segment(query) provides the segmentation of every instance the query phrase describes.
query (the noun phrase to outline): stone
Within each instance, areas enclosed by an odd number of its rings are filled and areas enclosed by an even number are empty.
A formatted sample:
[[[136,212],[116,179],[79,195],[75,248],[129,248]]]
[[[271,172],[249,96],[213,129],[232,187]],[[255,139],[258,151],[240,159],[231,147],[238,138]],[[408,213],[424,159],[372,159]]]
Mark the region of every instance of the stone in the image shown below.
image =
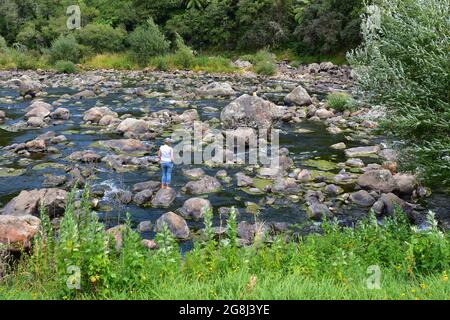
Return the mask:
[[[246,221],[242,221],[238,223],[237,230],[237,234],[238,238],[240,238],[246,240],[250,242],[254,239],[255,233],[255,226]]]
[[[256,129],[266,129],[271,128],[275,121],[279,120],[283,114],[283,108],[276,105],[271,102],[256,96],[251,96],[247,94],[244,94],[229,104],[222,110],[220,118],[223,124],[223,129],[235,129],[239,127],[248,127]]]
[[[93,91],[89,90],[84,90],[80,92],[73,95],[72,98],[76,100],[82,100],[95,97],[96,95]]]
[[[363,168],[365,165],[363,161],[361,159],[357,158],[350,158],[352,159],[348,159],[345,163],[347,166],[357,168]]]
[[[414,222],[418,218],[414,214],[411,205],[401,199],[393,193],[388,193],[382,195],[374,204],[372,208],[376,214],[381,215],[385,215],[392,216],[395,211],[395,207],[397,206],[403,210],[411,221]]]
[[[123,242],[123,232],[127,230],[127,226],[122,224],[111,228],[106,231],[107,235],[111,237],[114,242],[116,251],[118,252],[121,250]]]
[[[330,195],[335,196],[336,196],[343,193],[345,191],[342,188],[333,184],[332,184],[325,186],[325,192]]]
[[[238,187],[247,187],[253,185],[253,179],[250,177],[241,172],[240,172],[236,174],[237,184]]]
[[[148,150],[144,143],[138,140],[134,139],[116,139],[114,140],[108,140],[100,141],[99,144],[102,147],[110,149],[118,153],[127,153],[131,154],[136,153],[144,153]]]
[[[417,180],[415,176],[410,174],[399,174],[401,173],[394,175],[393,178],[396,184],[397,185],[396,190],[399,194],[406,195],[410,195],[417,189],[418,185],[418,184]]]
[[[365,190],[361,190],[352,194],[351,195],[351,200],[358,205],[364,207],[370,207],[375,203],[375,199],[366,191]]]
[[[113,115],[105,115],[99,120],[98,125],[101,126],[108,126],[115,122],[116,121],[121,121],[118,118]]]
[[[239,59],[232,63],[235,65],[235,66],[241,69],[245,69],[250,68],[253,66],[251,62],[244,60]]]
[[[153,191],[151,190],[146,189],[139,192],[135,195],[134,194],[133,201],[134,203],[139,206],[144,206],[149,205],[151,204],[151,200],[153,195]]]
[[[203,194],[216,192],[221,190],[223,188],[222,187],[219,181],[214,177],[209,176],[205,176],[200,179],[201,180],[195,181],[191,181],[189,182],[185,185],[186,193],[191,194],[197,195],[198,194]]]
[[[24,117],[27,119],[29,119],[33,117],[35,117],[43,119],[49,116],[50,116],[51,112],[47,109],[46,108],[41,106],[36,106],[38,107],[35,107],[26,113]]]
[[[133,198],[132,194],[130,191],[124,190],[118,190],[112,194],[113,199],[114,199],[120,203],[123,204],[128,204],[132,202]]]
[[[159,247],[155,240],[143,239],[142,242],[143,246],[150,250],[155,250],[159,248]]]
[[[161,232],[164,224],[166,224],[171,233],[178,239],[184,240],[189,238],[190,232],[186,222],[182,217],[178,215],[173,212],[169,212],[164,214],[159,218],[157,219],[156,224],[156,232]]]
[[[295,178],[291,178],[277,177],[274,182],[273,186],[271,188],[272,192],[275,193],[296,193],[299,191],[299,187],[296,182]]]
[[[348,147],[344,144],[346,143],[341,142],[341,143],[334,144],[329,147],[336,150],[342,150],[347,148]]]
[[[366,147],[360,147],[350,148],[345,150],[345,155],[350,158],[363,157],[367,157],[376,156],[379,150],[379,146],[368,146]]]
[[[224,83],[218,82],[212,82],[210,83],[205,85],[198,89],[197,92],[200,96],[210,96],[214,97],[227,96],[232,96],[236,94],[236,92],[229,83],[223,82]]]
[[[42,86],[39,81],[32,80],[29,76],[25,75],[23,75],[17,82],[18,82],[19,90],[20,95],[24,97],[25,96],[29,95],[33,97],[35,96],[42,91]],[[17,79],[12,79],[15,80]]]
[[[117,128],[117,130],[121,133],[125,133],[127,132],[135,134],[143,134],[149,131],[149,125],[146,121],[132,118],[127,118],[121,122]]]
[[[388,193],[394,191],[397,187],[396,181],[389,170],[369,170],[371,171],[366,171],[363,175],[359,176],[357,182],[360,187],[367,189],[379,191],[384,193]]]
[[[0,247],[5,246],[8,251],[19,251],[29,249],[31,246],[33,237],[37,234],[40,229],[40,219],[36,217],[29,215],[18,216],[10,215],[0,215]]]
[[[115,118],[119,117],[117,113],[112,111],[107,107],[93,107],[84,113],[83,121],[94,123],[99,123],[99,122],[104,116],[108,115],[112,116]]]
[[[64,185],[67,181],[67,177],[65,176],[57,176],[51,175],[46,178],[43,183],[43,186],[47,188],[53,188],[58,187]]]
[[[134,184],[133,187],[133,192],[140,192],[144,190],[149,190],[153,192],[155,192],[159,190],[161,185],[161,182],[157,181],[145,181],[147,182],[142,182]]]
[[[7,215],[12,215],[16,216],[29,215],[39,216],[41,205],[42,205],[46,213],[51,217],[56,217],[61,215],[64,213],[67,199],[67,193],[65,190],[52,188],[36,190],[36,189],[28,191],[24,190],[17,196],[10,201],[2,210],[2,214]]]
[[[201,168],[195,168],[193,169],[185,169],[183,170],[183,174],[188,178],[192,180],[197,180],[204,176],[205,174],[204,170]]]
[[[46,122],[42,119],[44,118],[36,117],[30,117],[27,121],[27,126],[35,128],[42,128],[47,126]]]
[[[395,150],[391,149],[384,149],[380,151],[379,150],[378,154],[380,157],[388,161],[393,161],[393,162],[397,161],[397,153]]]
[[[152,206],[155,207],[169,207],[175,199],[177,194],[176,194],[175,190],[171,189],[160,189],[154,196],[151,202]]]
[[[311,181],[313,178],[313,177],[310,171],[306,169],[304,169],[300,171],[297,177],[297,180],[303,183]]]
[[[306,90],[302,86],[298,86],[290,93],[286,96],[284,100],[286,104],[291,105],[295,105],[300,106],[309,105],[313,102],[310,96]]]
[[[86,150],[82,151],[76,151],[69,155],[69,160],[78,162],[91,163],[97,162],[101,161],[101,156],[91,150]]]
[[[210,201],[206,199],[200,198],[190,198],[184,202],[183,206],[179,211],[182,216],[187,219],[191,218],[195,220],[199,220],[204,217],[203,216],[205,211],[208,210],[212,210],[212,207]]]
[[[50,113],[50,117],[55,120],[68,120],[70,117],[70,112],[68,109],[59,107],[61,108],[58,108],[54,111]]]
[[[323,120],[323,119],[327,119],[333,117],[334,115],[334,113],[333,112],[323,108],[321,108],[317,110],[315,114],[316,116]]]
[[[197,111],[198,110],[192,109],[184,111],[180,116],[180,119],[182,123],[192,123],[197,120],[199,119],[199,115]]]
[[[142,233],[145,232],[151,232],[152,228],[152,222],[150,221],[141,221],[138,225],[137,230]]]

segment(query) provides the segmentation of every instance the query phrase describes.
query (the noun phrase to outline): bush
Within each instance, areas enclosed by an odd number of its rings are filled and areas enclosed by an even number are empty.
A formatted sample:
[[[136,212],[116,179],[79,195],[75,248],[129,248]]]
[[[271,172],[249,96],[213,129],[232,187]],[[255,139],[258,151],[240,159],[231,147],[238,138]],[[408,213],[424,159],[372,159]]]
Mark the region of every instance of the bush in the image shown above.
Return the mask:
[[[177,49],[172,59],[173,62],[176,67],[184,69],[189,69],[194,65],[195,61],[193,50],[187,46],[185,44],[182,38],[177,34],[176,37],[175,41],[175,45]]]
[[[83,66],[87,68],[98,69],[109,69],[126,70],[130,70],[137,69],[137,65],[129,55],[124,53],[120,54],[99,54],[84,61],[83,62]]]
[[[121,28],[114,28],[109,25],[103,24],[89,24],[81,29],[77,30],[76,34],[76,38],[80,44],[91,47],[96,53],[107,52],[116,52],[122,50],[124,47],[124,42],[126,38],[126,31]]]
[[[253,65],[253,71],[260,75],[271,76],[276,73],[275,56],[267,50],[260,50],[254,55],[246,55],[241,57],[242,60],[246,60],[250,61]]]
[[[0,35],[0,53],[4,53],[8,47],[5,39]]]
[[[58,73],[76,73],[77,71],[77,69],[74,63],[70,61],[59,60],[61,61],[57,61],[54,66],[55,68]]]
[[[151,57],[163,54],[167,52],[169,48],[169,43],[159,28],[152,19],[149,19],[145,25],[137,27],[128,37],[128,43],[129,43],[135,59],[141,66],[146,65]]]
[[[50,54],[50,62],[55,63],[60,60],[70,61],[74,63],[78,62],[81,56],[80,53],[80,49],[78,44],[75,38],[71,35],[67,36],[61,35],[53,42],[49,52]]]
[[[346,110],[352,111],[353,108],[354,110],[354,103],[352,103],[352,99],[350,95],[346,93],[340,92],[334,92],[327,95],[327,104],[330,108],[334,109],[339,112],[342,112]]]
[[[256,73],[260,75],[269,76],[275,75],[276,73],[276,67],[274,63],[269,61],[261,61],[263,62],[258,62],[253,68]]]
[[[380,128],[396,139],[404,139],[405,143],[400,159],[403,169],[416,171],[431,184],[450,185],[449,151],[450,147],[450,112],[449,93],[450,81],[448,53],[449,33],[443,30],[449,30],[449,0],[431,0],[426,2],[419,0],[381,0],[378,7],[371,7],[372,14],[365,16],[363,24],[364,44],[347,56],[356,73],[358,85],[370,102],[387,108],[386,116]],[[377,19],[382,23],[376,28]]]

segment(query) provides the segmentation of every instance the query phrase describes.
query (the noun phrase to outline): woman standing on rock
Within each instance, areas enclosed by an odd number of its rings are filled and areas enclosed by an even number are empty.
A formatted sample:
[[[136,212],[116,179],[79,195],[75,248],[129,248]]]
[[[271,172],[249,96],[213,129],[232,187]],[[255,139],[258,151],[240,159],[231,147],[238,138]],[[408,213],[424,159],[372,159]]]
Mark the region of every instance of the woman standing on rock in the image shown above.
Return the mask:
[[[171,177],[173,166],[174,159],[173,152],[173,148],[171,147],[173,140],[169,138],[165,138],[164,145],[161,146],[158,152],[158,156],[160,160],[162,172],[162,181],[161,188],[164,189],[169,188],[169,184],[171,183]]]

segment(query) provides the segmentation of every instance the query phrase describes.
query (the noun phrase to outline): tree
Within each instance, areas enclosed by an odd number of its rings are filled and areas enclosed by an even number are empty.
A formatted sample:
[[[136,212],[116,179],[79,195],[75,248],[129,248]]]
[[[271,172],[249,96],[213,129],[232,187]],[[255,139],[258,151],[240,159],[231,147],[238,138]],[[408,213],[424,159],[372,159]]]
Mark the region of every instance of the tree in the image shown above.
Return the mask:
[[[397,139],[404,139],[400,160],[405,169],[415,170],[428,181],[443,185],[450,185],[450,68],[448,46],[450,42],[450,29],[449,14],[450,0],[378,0],[378,6],[370,6],[370,14],[366,14],[363,21],[363,43],[361,47],[351,52],[348,57],[356,72],[358,85],[372,104],[380,104],[387,109],[381,128]]]

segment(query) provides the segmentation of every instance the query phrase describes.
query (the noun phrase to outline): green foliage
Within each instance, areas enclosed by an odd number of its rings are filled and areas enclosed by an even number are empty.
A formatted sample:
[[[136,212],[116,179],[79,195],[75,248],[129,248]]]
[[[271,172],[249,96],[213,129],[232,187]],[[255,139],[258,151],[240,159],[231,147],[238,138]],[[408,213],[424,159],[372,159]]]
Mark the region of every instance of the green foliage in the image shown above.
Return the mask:
[[[54,66],[57,72],[60,73],[76,73],[77,71],[77,69],[74,63],[70,61],[60,60],[56,62]]]
[[[88,25],[76,31],[76,38],[80,44],[91,47],[96,53],[107,52],[115,52],[123,50],[124,46],[124,42],[126,38],[126,31],[122,28],[113,28],[112,26],[104,24],[88,24]]]
[[[8,274],[0,287],[0,296],[8,298],[99,299],[162,299],[167,298],[202,299],[258,299],[309,298],[334,299],[338,298],[367,299],[381,298],[390,299],[445,298],[450,293],[448,285],[448,274],[450,266],[450,236],[440,231],[432,213],[428,215],[428,228],[421,231],[409,225],[406,215],[397,208],[393,216],[387,218],[380,224],[372,213],[353,228],[342,227],[335,221],[322,223],[322,234],[311,234],[294,241],[286,241],[286,236],[274,236],[270,243],[243,247],[238,247],[237,238],[236,211],[232,207],[227,222],[227,236],[219,242],[213,239],[211,210],[204,212],[206,237],[202,240],[196,240],[193,249],[182,256],[177,243],[168,226],[164,224],[155,239],[160,249],[151,252],[142,245],[140,235],[132,230],[129,214],[126,223],[120,227],[122,245],[118,252],[115,247],[115,239],[109,236],[104,227],[90,210],[89,191],[86,187],[76,210],[74,205],[76,191],[71,191],[65,214],[61,221],[58,236],[45,212],[41,212],[41,229],[34,241],[33,252],[22,260],[15,271]],[[375,266],[381,270],[381,290],[369,290],[366,285],[369,266]]]
[[[83,61],[83,67],[90,69],[106,69],[127,70],[133,70],[138,68],[138,67],[129,54],[98,54],[94,56]]]
[[[448,0],[435,0],[424,2],[419,0],[395,1],[382,0],[378,2],[380,10],[380,18],[376,20],[376,15],[366,15],[363,22],[364,44],[347,57],[355,69],[359,86],[371,103],[385,106],[388,110],[382,128],[396,138],[407,140],[400,159],[404,169],[417,171],[427,182],[445,186],[450,184],[450,166],[448,161],[450,146],[450,118],[449,89],[450,85],[448,44],[450,40],[447,31],[450,27],[448,17],[450,4]],[[378,28],[376,21],[381,20]]]
[[[128,36],[128,42],[134,55],[136,61],[141,65],[145,65],[149,62],[150,58],[159,55],[163,54],[167,52],[169,48],[169,43],[166,39],[164,35],[157,26],[152,19],[148,19],[146,24],[138,27]]]
[[[353,111],[354,111],[354,105],[352,97],[348,94],[344,92],[333,92],[327,95],[327,104],[330,108],[334,109],[339,112],[342,112],[346,110]]]
[[[5,39],[0,34],[0,53],[1,53],[5,52],[8,47]]]
[[[175,43],[177,49],[174,55],[173,56],[173,62],[175,65],[180,67],[184,69],[188,69],[192,67],[194,65],[195,61],[193,50],[187,46],[185,44],[182,38],[177,34],[176,38]]]
[[[246,55],[241,57],[241,59],[250,61],[253,65],[253,71],[261,75],[267,76],[271,76],[276,73],[275,56],[267,50],[260,50],[254,55]]]
[[[303,1],[294,9],[295,17],[298,23],[295,32],[296,42],[296,47],[299,54],[329,54],[347,50],[354,47],[360,43],[360,15],[363,8],[364,0],[349,0],[345,1],[327,0],[315,0],[313,1]]]
[[[80,49],[78,43],[73,35],[65,36],[61,35],[53,42],[49,52],[50,54],[50,62],[54,63],[60,60],[64,60],[74,62],[72,63],[77,63],[81,57],[80,54]]]

